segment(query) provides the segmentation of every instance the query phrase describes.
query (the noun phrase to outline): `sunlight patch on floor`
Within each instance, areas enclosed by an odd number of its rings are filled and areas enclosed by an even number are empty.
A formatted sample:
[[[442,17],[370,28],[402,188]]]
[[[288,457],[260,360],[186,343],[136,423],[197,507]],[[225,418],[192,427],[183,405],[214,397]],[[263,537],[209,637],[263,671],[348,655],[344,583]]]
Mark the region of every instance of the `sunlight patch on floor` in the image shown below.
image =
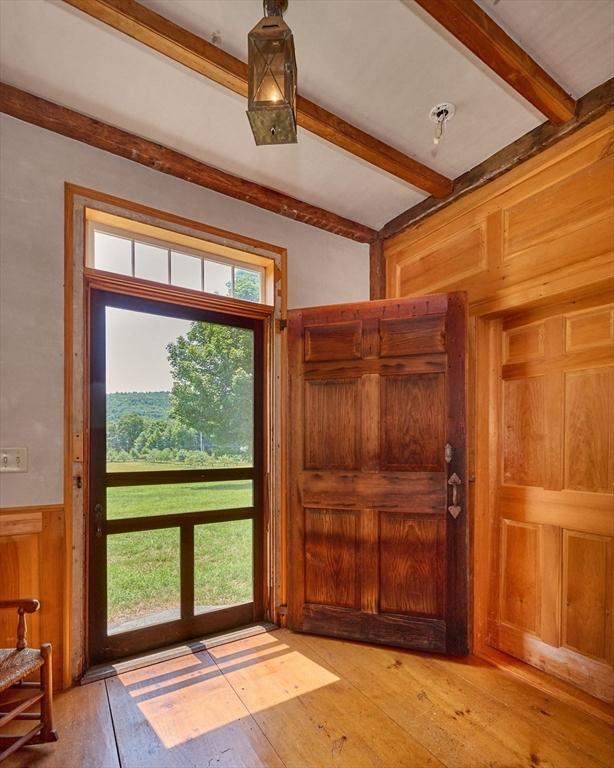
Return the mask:
[[[264,634],[256,638],[250,638],[248,646],[243,640],[212,649],[207,653],[182,657],[172,661],[125,673],[120,677],[125,690],[165,748],[169,749],[226,727],[232,730],[233,724],[250,715],[243,701],[249,702],[249,708],[253,711],[269,708],[337,682],[339,678],[323,667],[269,635]]]

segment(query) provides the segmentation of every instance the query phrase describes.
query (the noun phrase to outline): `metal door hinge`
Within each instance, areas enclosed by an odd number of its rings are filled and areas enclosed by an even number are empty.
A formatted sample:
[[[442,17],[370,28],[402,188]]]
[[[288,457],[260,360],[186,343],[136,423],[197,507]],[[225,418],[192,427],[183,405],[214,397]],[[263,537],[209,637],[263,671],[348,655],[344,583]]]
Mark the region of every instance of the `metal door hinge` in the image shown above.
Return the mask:
[[[453,449],[451,444],[450,443],[446,443],[444,452],[444,456],[446,463],[450,464],[452,460],[453,456]]]
[[[279,320],[279,330],[281,331],[286,330],[288,323],[287,319],[283,318]]]

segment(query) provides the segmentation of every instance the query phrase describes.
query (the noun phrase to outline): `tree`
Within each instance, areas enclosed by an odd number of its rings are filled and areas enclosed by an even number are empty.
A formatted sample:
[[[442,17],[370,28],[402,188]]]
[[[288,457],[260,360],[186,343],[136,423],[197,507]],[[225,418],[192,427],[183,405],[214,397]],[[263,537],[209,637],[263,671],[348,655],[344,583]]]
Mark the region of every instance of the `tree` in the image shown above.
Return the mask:
[[[151,421],[139,435],[135,441],[134,446],[136,453],[142,455],[153,449],[189,450],[196,450],[199,446],[199,437],[196,431],[172,419]]]
[[[203,434],[215,452],[242,453],[251,452],[253,421],[253,340],[251,331],[221,324],[194,322],[185,336],[181,336],[167,347],[173,379],[173,386],[170,398],[171,416],[185,426]]]
[[[109,448],[119,450],[130,451],[134,446],[136,440],[150,421],[144,417],[136,414],[126,414],[117,421],[108,424],[107,431],[107,443]]]
[[[235,268],[234,289],[232,289],[231,282],[227,283],[227,287],[229,291],[235,298],[239,298],[245,300],[258,302],[260,299],[260,277],[258,273],[253,271]]]

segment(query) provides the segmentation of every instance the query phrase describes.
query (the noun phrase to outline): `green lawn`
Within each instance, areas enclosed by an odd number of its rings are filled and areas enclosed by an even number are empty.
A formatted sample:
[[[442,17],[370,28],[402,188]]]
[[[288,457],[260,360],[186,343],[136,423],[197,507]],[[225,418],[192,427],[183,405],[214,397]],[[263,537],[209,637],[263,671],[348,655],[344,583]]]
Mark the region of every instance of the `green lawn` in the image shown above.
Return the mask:
[[[138,533],[116,534],[108,537],[108,622],[113,624],[179,608],[179,528],[172,528]],[[195,605],[201,607],[223,605],[252,600],[252,524],[251,519],[195,526]],[[251,506],[251,481],[181,484],[108,488],[107,505],[109,518],[141,516]],[[155,468],[185,468],[184,465],[166,465],[155,464]],[[143,469],[143,462],[135,462],[139,470]]]

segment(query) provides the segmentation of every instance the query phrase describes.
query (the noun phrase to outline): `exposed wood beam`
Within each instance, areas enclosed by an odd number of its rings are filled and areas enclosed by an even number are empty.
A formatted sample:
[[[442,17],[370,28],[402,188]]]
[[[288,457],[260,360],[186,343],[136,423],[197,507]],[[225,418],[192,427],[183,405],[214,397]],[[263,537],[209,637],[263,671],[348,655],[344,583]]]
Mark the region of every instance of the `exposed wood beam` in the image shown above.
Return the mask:
[[[575,100],[513,40],[495,21],[472,0],[415,0],[415,2],[512,87],[554,123],[560,124],[572,118],[575,111]]]
[[[370,300],[386,299],[386,264],[383,252],[383,241],[379,238],[370,244]]]
[[[244,62],[133,0],[63,0],[68,4],[195,71],[243,96],[247,96],[247,66]],[[356,156],[410,184],[435,196],[445,196],[452,188],[451,180],[396,149],[368,134],[300,95],[297,98],[297,119],[300,126]]]
[[[202,163],[179,152],[117,128],[4,83],[0,83],[0,112],[125,158],[158,171],[206,188],[286,217],[362,243],[370,243],[377,237],[377,231],[318,207]]]
[[[381,238],[390,237],[426,217],[446,207],[468,193],[481,187],[594,120],[614,106],[614,77],[594,89],[578,100],[575,118],[562,125],[555,125],[550,122],[545,122],[454,180],[454,190],[444,198],[429,197],[389,221],[378,233]]]

